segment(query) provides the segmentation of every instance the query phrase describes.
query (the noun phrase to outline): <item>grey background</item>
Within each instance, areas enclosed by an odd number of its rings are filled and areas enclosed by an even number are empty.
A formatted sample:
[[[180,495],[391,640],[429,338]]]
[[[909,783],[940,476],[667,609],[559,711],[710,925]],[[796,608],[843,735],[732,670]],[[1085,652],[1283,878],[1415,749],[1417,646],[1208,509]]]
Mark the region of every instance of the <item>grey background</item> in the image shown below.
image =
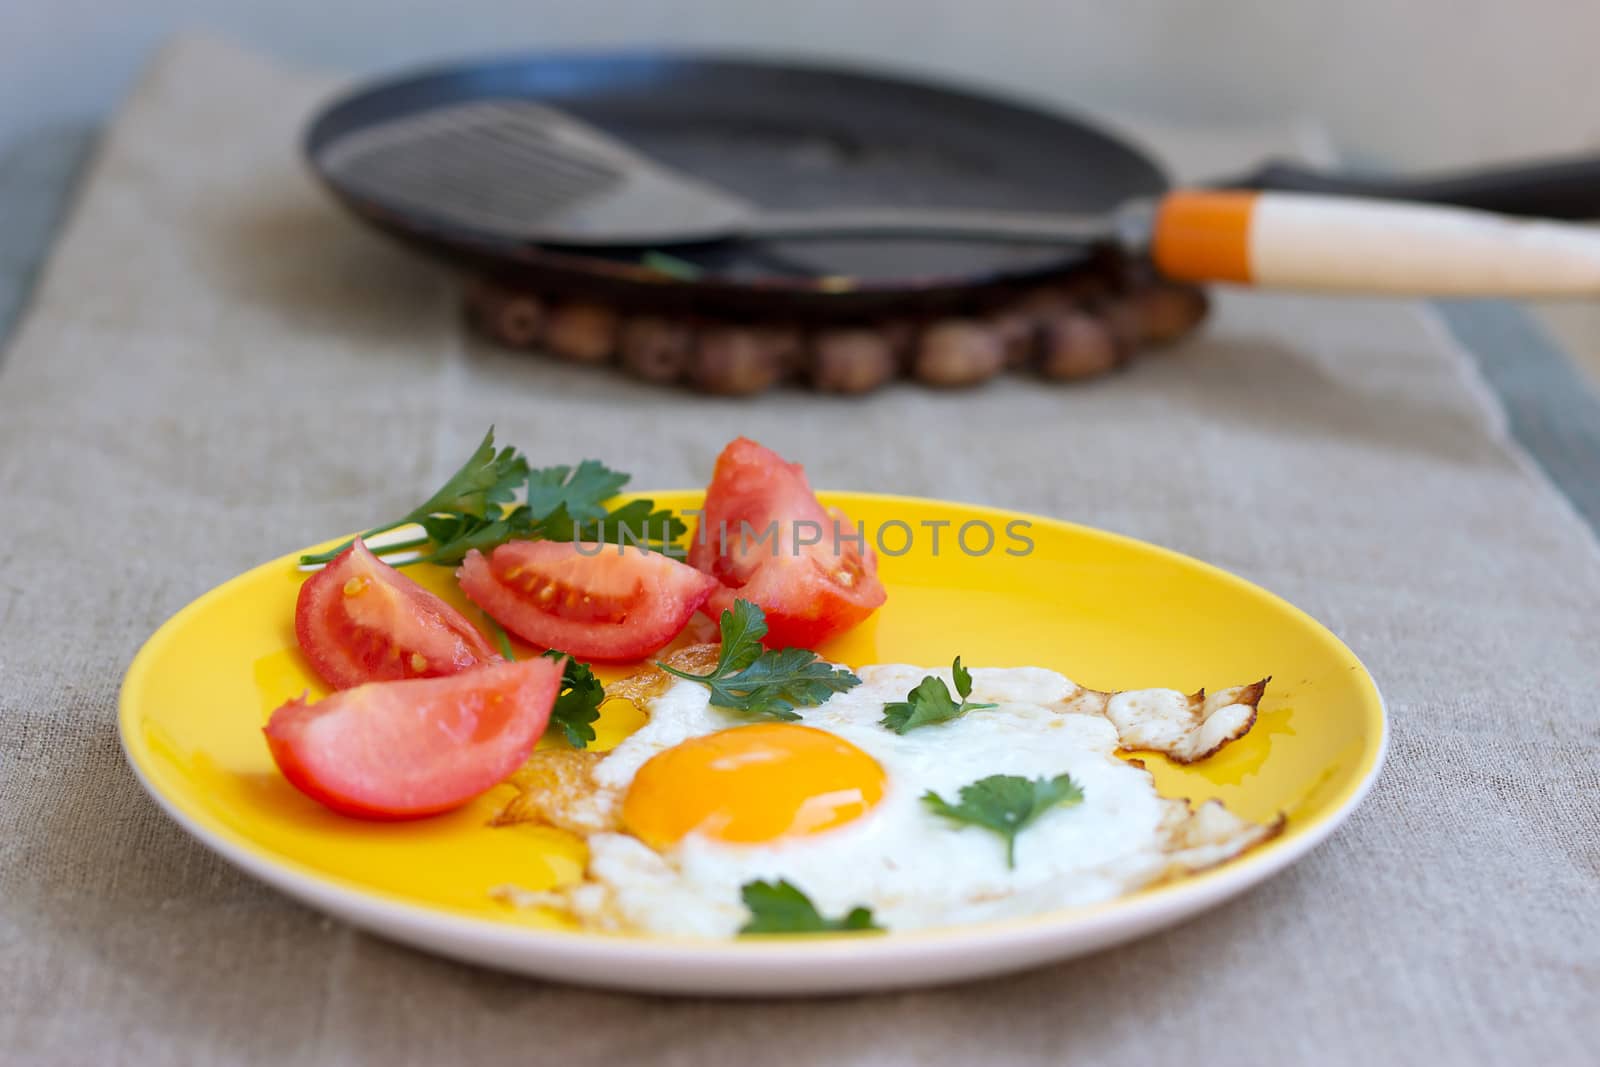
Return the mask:
[[[1409,165],[1451,164],[1600,145],[1600,77],[1595,74],[1594,42],[1600,39],[1600,5],[1576,0],[1347,0],[1343,2],[1226,0],[823,0],[779,4],[736,0],[336,0],[7,0],[0,8],[0,144],[45,124],[94,118],[120,97],[154,46],[178,29],[197,28],[225,34],[284,58],[336,69],[373,70],[449,55],[532,47],[571,47],[652,43],[824,53],[938,71],[1102,109],[1211,124],[1294,115],[1316,115],[1349,153]]]

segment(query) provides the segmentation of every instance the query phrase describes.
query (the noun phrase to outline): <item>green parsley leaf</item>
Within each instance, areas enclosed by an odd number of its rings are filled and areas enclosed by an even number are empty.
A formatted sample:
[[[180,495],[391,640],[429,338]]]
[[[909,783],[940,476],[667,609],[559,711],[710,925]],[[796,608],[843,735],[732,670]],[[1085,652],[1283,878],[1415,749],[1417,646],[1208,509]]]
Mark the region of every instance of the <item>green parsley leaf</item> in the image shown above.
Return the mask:
[[[960,657],[958,656],[953,660],[952,673],[958,695],[965,701],[970,696],[972,689],[972,682],[970,672],[962,665]]]
[[[597,523],[591,537],[588,524],[583,528],[584,539],[635,546],[680,558],[686,553],[679,543],[688,531],[688,526],[669,509],[656,508],[653,501],[646,499],[633,500],[613,510]]]
[[[587,665],[566,653],[552,649],[540,654],[545,658],[565,660],[561,682],[550,715],[550,722],[560,727],[569,744],[574,748],[583,749],[597,737],[592,724],[599,718],[599,709],[606,699],[604,685]],[[509,662],[515,662],[517,658],[507,633],[492,617],[485,616],[487,626],[502,656]]]
[[[660,662],[656,666],[677,677],[705,684],[711,692],[711,705],[785,721],[800,719],[794,708],[819,706],[832,695],[858,686],[861,680],[850,671],[832,666],[809,649],[791,648],[774,651],[764,651],[760,642],[768,633],[762,610],[752,602],[738,599],[732,609],[723,611],[720,621],[722,643],[718,664],[709,675],[692,675]]]
[[[980,826],[1005,838],[1008,868],[1015,868],[1014,849],[1016,836],[1042,814],[1058,805],[1073,806],[1084,800],[1082,790],[1068,773],[1051,778],[1028,779],[1016,776],[994,775],[976,781],[960,789],[959,803],[953,805],[931,790],[922,796],[923,803],[935,814],[955,822]]]
[[[834,693],[845,691],[861,683],[858,677],[821,659],[811,649],[787,648],[781,650],[764,652],[746,668],[719,678],[706,679],[713,705],[742,711],[751,715],[790,721],[800,719],[794,708],[820,706]]]
[[[494,431],[492,425],[478,448],[465,464],[453,474],[437,492],[407,517],[413,522],[434,513],[452,511],[477,516],[487,515],[492,506],[509,502],[526,479],[528,472],[527,460],[513,447],[508,446],[496,452],[494,445]]]
[[[432,530],[427,528],[427,520],[439,514],[448,514],[463,525],[491,522],[498,517],[500,506],[510,501],[527,478],[528,462],[512,447],[496,450],[492,425],[473,455],[423,504],[400,519],[366,530],[359,536],[363,539],[413,524],[423,524],[429,538],[388,547],[409,547],[438,539]],[[328,562],[347,549],[353,542],[348,541],[323,553],[302,555],[301,565]]]
[[[598,461],[585,459],[575,468],[556,466],[529,471],[527,478],[527,505],[534,520],[543,520],[561,508],[577,523],[603,518],[607,513],[603,503],[616,494],[630,479],[629,475],[612,470]]]
[[[736,600],[732,608],[723,612],[719,620],[721,643],[718,663],[714,673],[719,674],[743,671],[756,661],[764,651],[761,643],[769,631],[762,609],[752,601]]]
[[[538,522],[539,535],[548,540],[582,541],[632,546],[680,558],[685,554],[678,542],[687,531],[687,526],[670,510],[656,508],[652,500],[642,499],[627,503],[595,519],[575,521],[562,506]]]
[[[498,545],[514,539],[538,539],[541,533],[527,520],[526,508],[514,508],[498,518],[457,515],[435,515],[419,521],[435,546],[422,559],[415,561],[450,566],[460,564],[470,550],[476,549],[486,552]]]
[[[871,910],[865,907],[857,907],[841,918],[831,919],[822,916],[804,893],[787,881],[770,882],[754,881],[741,886],[742,899],[751,917],[739,931],[740,935],[765,934],[802,934],[851,931],[882,932],[883,928],[876,924]]]
[[[972,711],[995,707],[994,703],[978,703],[967,700],[972,690],[971,674],[963,667],[959,656],[954,660],[952,671],[961,703],[957,703],[944,682],[936,676],[928,675],[908,694],[905,701],[886,704],[880,725],[902,735],[918,727],[950,721]]]
[[[407,527],[421,527],[421,534],[385,548],[419,548],[418,558],[410,561],[455,566],[473,549],[486,552],[510,540],[580,540],[632,545],[681,557],[679,542],[688,529],[674,513],[642,498],[609,510],[607,505],[630,477],[589,458],[576,465],[533,468],[514,447],[495,448],[493,426],[473,454],[427,501],[400,519],[363,532],[362,539]],[[301,565],[327,563],[350,546],[350,541],[326,552],[301,556]]]
[[[542,654],[545,658],[565,659],[561,686],[551,712],[550,722],[560,726],[571,747],[583,749],[597,737],[592,724],[599,718],[599,708],[606,700],[604,686],[587,665],[563,652],[552,649]]]

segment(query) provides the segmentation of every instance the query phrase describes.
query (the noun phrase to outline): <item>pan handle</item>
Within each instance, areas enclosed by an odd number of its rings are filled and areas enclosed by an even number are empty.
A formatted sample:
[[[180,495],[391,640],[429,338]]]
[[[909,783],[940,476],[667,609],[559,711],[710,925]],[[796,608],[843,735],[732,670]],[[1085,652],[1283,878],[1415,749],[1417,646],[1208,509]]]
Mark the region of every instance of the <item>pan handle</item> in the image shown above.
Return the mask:
[[[1551,159],[1482,169],[1414,176],[1392,176],[1330,173],[1285,160],[1271,160],[1249,174],[1215,184],[1222,188],[1269,190],[1405,200],[1473,208],[1503,214],[1573,220],[1600,218],[1600,156],[1589,155]]]
[[[1273,288],[1354,292],[1374,295],[1535,297],[1600,295],[1600,232],[1584,226],[1541,220],[1519,219],[1458,207],[1296,193],[1180,190],[1163,196],[1154,213],[1150,250],[1156,266],[1169,277],[1185,281],[1230,282]]]

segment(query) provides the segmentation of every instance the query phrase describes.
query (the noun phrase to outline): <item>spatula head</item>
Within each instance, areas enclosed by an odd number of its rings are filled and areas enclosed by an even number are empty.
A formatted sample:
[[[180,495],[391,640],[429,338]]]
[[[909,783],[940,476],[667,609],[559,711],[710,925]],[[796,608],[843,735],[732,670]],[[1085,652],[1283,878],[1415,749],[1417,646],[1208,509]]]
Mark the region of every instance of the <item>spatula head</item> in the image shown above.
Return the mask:
[[[575,246],[656,246],[712,240],[733,235],[752,213],[751,205],[728,192],[658,164],[597,129],[555,109],[527,100],[476,101],[399,118],[345,137],[327,147],[317,160],[327,172],[360,194],[399,210],[422,210],[495,238]]]

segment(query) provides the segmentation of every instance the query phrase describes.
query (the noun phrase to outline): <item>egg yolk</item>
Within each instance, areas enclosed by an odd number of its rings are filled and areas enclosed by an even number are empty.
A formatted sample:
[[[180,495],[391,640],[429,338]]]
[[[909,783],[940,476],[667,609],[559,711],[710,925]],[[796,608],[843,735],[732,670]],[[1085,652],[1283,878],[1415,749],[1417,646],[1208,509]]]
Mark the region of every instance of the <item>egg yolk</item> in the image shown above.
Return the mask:
[[[825,731],[786,722],[738,727],[688,740],[649,759],[638,771],[623,801],[622,822],[628,831],[653,848],[665,847],[694,832],[722,842],[753,844],[828,830],[860,817],[880,801],[884,786],[884,773],[876,761],[861,749]]]

